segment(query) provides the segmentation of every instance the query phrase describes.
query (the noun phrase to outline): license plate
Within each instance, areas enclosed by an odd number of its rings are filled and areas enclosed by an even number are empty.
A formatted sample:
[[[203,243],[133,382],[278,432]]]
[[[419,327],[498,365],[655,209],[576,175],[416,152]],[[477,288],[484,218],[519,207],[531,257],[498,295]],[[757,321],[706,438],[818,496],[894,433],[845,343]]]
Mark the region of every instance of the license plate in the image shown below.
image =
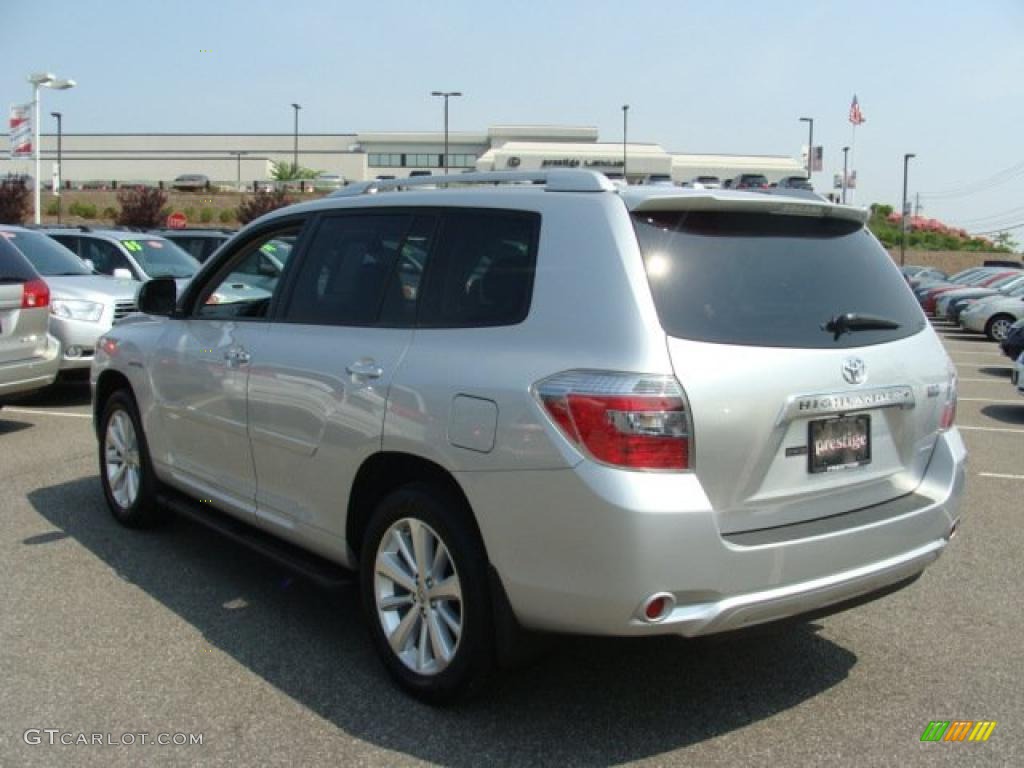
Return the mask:
[[[809,422],[809,473],[816,473],[836,471],[867,465],[871,460],[870,415],[856,415],[813,421]]]

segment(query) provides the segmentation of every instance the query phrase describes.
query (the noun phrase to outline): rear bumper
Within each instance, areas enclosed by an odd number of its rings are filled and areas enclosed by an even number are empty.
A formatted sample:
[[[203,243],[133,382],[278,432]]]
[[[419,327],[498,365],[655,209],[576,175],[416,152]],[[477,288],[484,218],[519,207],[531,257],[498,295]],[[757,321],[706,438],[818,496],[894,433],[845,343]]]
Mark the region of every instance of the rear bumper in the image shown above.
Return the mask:
[[[45,387],[53,383],[57,375],[60,362],[61,346],[58,340],[52,336],[48,336],[45,353],[38,357],[0,364],[0,396],[24,393]]]
[[[474,508],[491,559],[519,622],[527,628],[576,633],[626,636],[664,634],[695,636],[732,630],[807,613],[826,613],[872,593],[884,593],[910,581],[941,555],[953,530],[963,489],[966,452],[957,430],[940,436],[925,479],[913,495],[894,502],[891,510],[874,508],[752,537],[720,535],[714,513],[694,475],[626,473],[585,462],[570,470],[524,473],[461,473],[457,476]],[[656,624],[643,619],[643,604],[654,594],[669,594],[675,606]]]

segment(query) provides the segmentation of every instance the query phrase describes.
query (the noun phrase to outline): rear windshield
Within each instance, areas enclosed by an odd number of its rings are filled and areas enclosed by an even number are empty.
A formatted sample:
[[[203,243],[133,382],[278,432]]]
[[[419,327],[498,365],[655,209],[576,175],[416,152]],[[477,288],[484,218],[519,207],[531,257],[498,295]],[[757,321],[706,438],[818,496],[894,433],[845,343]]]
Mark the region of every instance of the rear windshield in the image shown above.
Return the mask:
[[[811,348],[846,348],[883,343],[912,335],[925,328],[925,318],[893,261],[861,224],[845,220],[814,217],[730,212],[642,212],[632,216],[662,328],[671,336],[724,344]],[[848,313],[867,315],[898,323],[895,329],[851,331],[837,337],[821,328],[833,317]]]
[[[0,284],[16,282],[26,282],[37,278],[38,274],[20,252],[8,243],[7,238],[2,235],[6,233],[0,233]]]
[[[17,248],[30,262],[35,269],[43,276],[84,275],[93,273],[80,258],[64,246],[46,235],[36,232],[25,232],[3,231],[0,235]]]

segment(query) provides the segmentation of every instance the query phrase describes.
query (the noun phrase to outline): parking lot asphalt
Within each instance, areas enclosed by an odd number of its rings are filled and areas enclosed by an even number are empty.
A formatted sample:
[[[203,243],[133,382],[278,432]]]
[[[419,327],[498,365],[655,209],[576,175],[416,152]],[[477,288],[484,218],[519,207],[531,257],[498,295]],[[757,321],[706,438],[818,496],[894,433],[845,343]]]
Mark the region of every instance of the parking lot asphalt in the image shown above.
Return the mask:
[[[353,589],[322,591],[240,547],[181,519],[158,531],[141,533],[119,528],[107,512],[98,479],[86,383],[68,383],[0,409],[0,766],[313,765],[616,765],[634,762],[656,765],[1024,765],[1024,613],[1021,609],[1024,563],[1024,402],[1009,385],[1009,361],[989,342],[936,323],[960,374],[959,425],[971,454],[962,529],[943,557],[914,585],[879,601],[825,619],[736,637],[644,640],[563,639],[532,664],[498,675],[489,690],[451,709],[433,709],[409,700],[389,683],[370,646]],[[921,734],[931,720],[995,720],[998,724],[987,743],[921,743]],[[108,744],[59,744],[86,734],[126,743],[126,734],[202,734],[202,745]],[[39,744],[26,744],[28,729],[40,729]]]

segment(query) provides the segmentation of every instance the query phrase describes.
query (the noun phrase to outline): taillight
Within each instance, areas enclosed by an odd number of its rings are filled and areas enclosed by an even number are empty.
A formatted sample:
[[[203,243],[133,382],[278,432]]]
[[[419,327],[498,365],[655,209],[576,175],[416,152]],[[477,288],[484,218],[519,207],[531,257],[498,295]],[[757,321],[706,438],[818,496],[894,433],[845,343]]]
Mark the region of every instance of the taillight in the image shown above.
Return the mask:
[[[24,282],[23,289],[21,307],[22,309],[48,307],[50,300],[50,291],[48,286],[44,280],[38,278]]]
[[[940,421],[940,431],[946,431],[952,428],[955,421],[957,406],[957,377],[955,369],[951,369],[949,375],[945,399],[943,403]]]
[[[632,469],[667,470],[686,470],[692,468],[692,430],[685,396],[678,382],[671,376],[634,374],[598,371],[570,371],[542,380],[533,389],[548,414],[568,440],[584,453],[599,462]]]

